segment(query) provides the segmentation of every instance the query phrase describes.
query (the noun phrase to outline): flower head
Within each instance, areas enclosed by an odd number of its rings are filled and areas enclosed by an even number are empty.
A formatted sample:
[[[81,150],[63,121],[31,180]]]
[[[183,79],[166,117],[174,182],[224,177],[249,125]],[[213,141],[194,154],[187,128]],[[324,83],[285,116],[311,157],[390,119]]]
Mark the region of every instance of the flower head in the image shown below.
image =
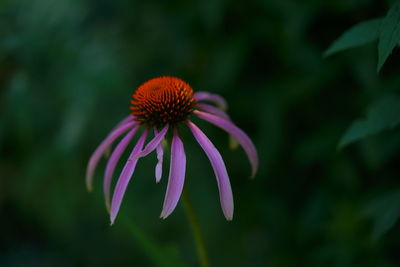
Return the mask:
[[[187,118],[194,110],[195,101],[193,96],[194,92],[190,86],[182,80],[175,77],[158,77],[150,80],[141,85],[134,93],[131,102],[132,106],[130,108],[133,112],[131,113],[135,120],[140,124],[146,124],[149,126],[161,127],[167,124],[175,124],[186,120]]]
[[[194,93],[192,88],[184,81],[175,77],[164,76],[149,80],[137,88],[132,97],[131,106],[132,113],[115,127],[98,147],[90,158],[86,175],[86,182],[88,190],[92,190],[92,183],[94,172],[98,162],[107,149],[120,137],[125,134],[114,149],[108,161],[106,166],[103,184],[106,206],[110,213],[111,224],[113,224],[118,212],[128,184],[133,175],[138,160],[156,150],[158,160],[155,171],[156,182],[160,181],[162,175],[163,149],[162,142],[166,137],[167,131],[172,130],[170,169],[167,188],[162,210],[160,217],[165,218],[169,216],[175,208],[181,195],[184,183],[186,168],[186,157],[183,143],[179,135],[177,126],[181,124],[187,126],[209,159],[216,177],[222,210],[227,220],[232,220],[234,208],[232,190],[225,164],[220,153],[204,133],[191,121],[191,117],[196,116],[226,131],[242,146],[248,157],[252,168],[252,178],[256,173],[258,166],[258,156],[254,145],[247,135],[233,123],[225,112],[227,105],[224,99],[220,96],[205,92]],[[143,130],[127,160],[118,179],[111,200],[111,184],[115,168],[121,156],[139,129]],[[151,130],[155,136],[145,145],[146,139]]]

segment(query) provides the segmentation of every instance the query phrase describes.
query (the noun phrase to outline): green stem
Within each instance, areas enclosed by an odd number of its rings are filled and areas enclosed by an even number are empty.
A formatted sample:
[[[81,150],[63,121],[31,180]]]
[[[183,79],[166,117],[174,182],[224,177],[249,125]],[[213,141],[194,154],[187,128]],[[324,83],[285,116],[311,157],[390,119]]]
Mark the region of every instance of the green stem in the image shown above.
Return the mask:
[[[193,233],[198,256],[200,264],[203,267],[210,267],[209,263],[204,240],[202,232],[198,220],[197,215],[194,209],[188,192],[187,189],[183,189],[182,199],[183,205]]]
[[[176,266],[182,267],[180,266],[185,266],[178,258],[174,256],[169,253],[155,241],[148,236],[145,232],[130,219],[126,217],[121,215],[120,223],[126,227],[126,228],[132,235],[138,246],[142,248],[147,255],[153,266],[167,267]]]

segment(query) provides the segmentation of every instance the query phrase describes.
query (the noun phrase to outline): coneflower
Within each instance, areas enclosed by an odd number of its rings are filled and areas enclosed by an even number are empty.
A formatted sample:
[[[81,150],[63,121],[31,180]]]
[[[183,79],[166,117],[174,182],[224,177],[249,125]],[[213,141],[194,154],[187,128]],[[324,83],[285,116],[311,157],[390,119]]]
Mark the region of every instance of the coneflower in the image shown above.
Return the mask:
[[[157,182],[161,180],[162,172],[163,150],[162,142],[168,131],[172,131],[170,166],[167,189],[160,218],[165,219],[173,212],[181,195],[184,183],[186,167],[186,157],[184,147],[177,128],[179,124],[187,125],[195,138],[209,159],[215,174],[219,191],[220,201],[223,213],[227,220],[232,220],[234,208],[231,186],[225,164],[218,150],[208,138],[190,119],[194,115],[219,127],[226,131],[242,146],[248,157],[252,168],[252,178],[256,173],[258,166],[258,156],[254,145],[247,135],[233,123],[225,112],[227,105],[225,101],[221,96],[205,92],[194,93],[192,88],[184,81],[176,77],[164,76],[149,80],[138,87],[134,93],[131,107],[132,113],[115,127],[97,148],[91,157],[87,168],[86,179],[87,189],[91,191],[94,172],[100,158],[112,145],[114,141],[126,133],[114,149],[106,165],[103,185],[106,205],[110,213],[111,224],[113,224],[120,208],[121,203],[128,184],[134,172],[138,160],[156,150],[158,162],[156,165],[155,176]],[[113,174],[120,157],[139,129],[143,130],[127,160],[117,182],[111,200],[110,193]],[[150,130],[154,135],[153,139],[144,145]]]

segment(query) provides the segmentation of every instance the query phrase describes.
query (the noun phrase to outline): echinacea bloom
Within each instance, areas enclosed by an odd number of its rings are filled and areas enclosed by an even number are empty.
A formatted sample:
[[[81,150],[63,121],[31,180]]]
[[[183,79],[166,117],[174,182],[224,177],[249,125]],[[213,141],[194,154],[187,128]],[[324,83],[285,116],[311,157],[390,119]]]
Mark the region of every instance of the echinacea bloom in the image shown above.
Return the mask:
[[[234,208],[233,197],[229,177],[223,160],[218,150],[208,138],[189,118],[194,115],[226,131],[242,146],[248,157],[252,168],[252,178],[256,173],[258,166],[258,156],[255,146],[246,134],[233,123],[225,112],[227,105],[225,101],[221,96],[205,92],[194,93],[192,88],[184,81],[175,77],[165,76],[154,78],[142,84],[134,93],[131,102],[132,113],[115,127],[98,147],[91,157],[87,168],[86,181],[88,190],[92,191],[92,182],[95,169],[101,157],[112,145],[114,141],[126,133],[117,145],[110,156],[106,166],[103,185],[106,205],[110,213],[111,224],[113,224],[118,212],[128,184],[134,172],[138,160],[156,150],[158,160],[155,171],[156,182],[160,181],[162,175],[163,147],[162,143],[168,131],[172,132],[169,178],[162,210],[160,217],[165,219],[173,212],[181,195],[184,183],[186,167],[186,157],[183,143],[179,135],[177,126],[182,124],[187,126],[209,159],[215,174],[219,191],[220,201],[223,213],[227,220],[232,220]],[[121,156],[139,129],[144,129],[124,166],[114,189],[112,200],[110,196],[112,178],[117,164]],[[154,138],[145,145],[146,139],[150,131],[154,131]]]

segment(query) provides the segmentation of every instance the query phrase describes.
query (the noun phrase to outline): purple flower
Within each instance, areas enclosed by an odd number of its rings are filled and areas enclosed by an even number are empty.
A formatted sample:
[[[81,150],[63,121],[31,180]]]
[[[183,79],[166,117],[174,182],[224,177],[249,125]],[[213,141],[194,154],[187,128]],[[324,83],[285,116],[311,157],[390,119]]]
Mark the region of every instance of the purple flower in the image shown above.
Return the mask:
[[[104,153],[111,147],[115,140],[125,134],[116,146],[109,159],[106,166],[103,184],[106,206],[109,211],[112,225],[117,215],[128,184],[133,175],[138,160],[156,150],[158,162],[155,169],[156,183],[160,181],[162,175],[163,151],[162,141],[166,139],[166,135],[170,129],[172,133],[170,169],[167,188],[162,211],[160,217],[165,219],[173,212],[180,198],[184,184],[186,168],[186,156],[183,143],[179,135],[177,126],[182,124],[187,126],[209,159],[216,177],[222,210],[227,220],[232,220],[234,208],[233,197],[229,177],[222,156],[210,140],[188,117],[194,115],[226,131],[242,146],[248,157],[252,168],[252,178],[256,173],[258,166],[258,156],[255,146],[246,134],[233,123],[225,112],[227,105],[224,99],[220,96],[205,92],[194,93],[191,87],[185,82],[179,78],[165,76],[152,79],[139,86],[134,93],[131,107],[132,113],[118,124],[97,148],[91,157],[87,169],[86,179],[87,189],[91,191],[94,172],[98,162]],[[115,168],[122,154],[137,132],[144,128],[130,155],[118,179],[111,200],[111,184]],[[145,146],[146,138],[152,129],[154,136]]]

